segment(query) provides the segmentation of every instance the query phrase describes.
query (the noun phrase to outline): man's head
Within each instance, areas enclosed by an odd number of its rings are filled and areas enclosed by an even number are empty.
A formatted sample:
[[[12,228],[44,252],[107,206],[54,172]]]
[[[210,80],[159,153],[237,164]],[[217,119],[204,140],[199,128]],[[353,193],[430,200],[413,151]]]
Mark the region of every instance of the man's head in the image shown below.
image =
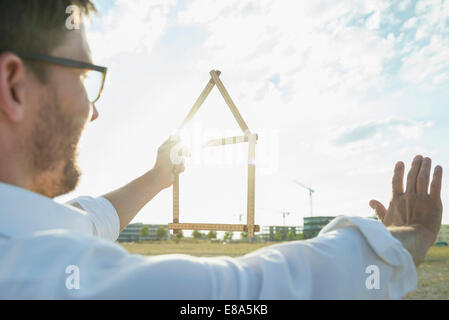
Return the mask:
[[[69,16],[65,10],[72,5],[76,6],[84,16],[96,9],[89,0],[58,0],[46,1],[24,0],[0,0],[0,181],[20,186],[47,196],[54,197],[72,191],[79,181],[80,172],[76,164],[77,146],[81,134],[87,122],[95,119],[98,115],[94,105],[89,102],[83,83],[83,76],[86,70],[66,67],[34,60],[21,59],[19,54],[37,54],[71,59],[91,63],[90,49],[87,43],[83,26],[79,29],[70,29],[65,25]]]

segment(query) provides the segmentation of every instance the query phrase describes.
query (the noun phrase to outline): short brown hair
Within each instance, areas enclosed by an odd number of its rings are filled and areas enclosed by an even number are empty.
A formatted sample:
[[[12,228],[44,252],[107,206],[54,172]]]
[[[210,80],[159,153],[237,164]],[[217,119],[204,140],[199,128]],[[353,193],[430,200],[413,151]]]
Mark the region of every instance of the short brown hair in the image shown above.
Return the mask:
[[[66,27],[66,21],[69,16],[66,12],[66,8],[71,5],[77,5],[83,15],[88,15],[92,12],[96,12],[95,6],[91,0],[0,0],[0,54],[4,52],[8,52],[49,55],[56,47],[62,43],[65,35],[69,31]],[[27,66],[43,81],[45,80],[45,71],[43,64],[26,61]]]

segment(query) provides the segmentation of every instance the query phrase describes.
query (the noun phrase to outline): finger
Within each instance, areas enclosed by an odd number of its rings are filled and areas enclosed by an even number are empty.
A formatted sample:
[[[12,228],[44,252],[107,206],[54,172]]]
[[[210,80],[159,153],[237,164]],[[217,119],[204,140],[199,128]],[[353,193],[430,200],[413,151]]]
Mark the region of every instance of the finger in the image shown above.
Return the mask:
[[[417,155],[414,159],[412,163],[412,165],[407,177],[407,182],[406,193],[412,193],[416,192],[416,184],[417,178],[421,165],[422,161],[422,157],[421,155]]]
[[[173,169],[173,173],[175,174],[179,174],[183,172],[184,172],[185,168],[185,165],[183,164],[182,164],[175,166]]]
[[[189,148],[190,147],[188,147],[185,145],[183,145],[182,148],[182,156],[187,157],[191,157],[191,152]]]
[[[163,149],[170,148],[180,143],[180,140],[177,140],[167,139],[160,147],[159,149]]]
[[[384,221],[383,220],[386,214],[386,210],[387,211],[383,204],[376,200],[371,200],[369,203],[370,207],[375,210],[375,212],[380,221]]]
[[[178,158],[179,162],[173,165],[172,170],[174,173],[180,166],[184,166],[185,164],[185,159],[184,157],[180,157]]]
[[[172,146],[173,145],[171,145],[169,140],[166,140],[163,144],[159,146],[158,150],[159,152],[163,151],[168,148]]]
[[[396,163],[393,176],[392,183],[393,198],[394,198],[403,194],[404,192],[403,186],[404,170],[404,163],[401,161]]]
[[[171,134],[168,139],[166,139],[160,147],[164,147],[170,145],[172,145],[180,142],[181,140],[181,138],[179,134]]]
[[[441,166],[436,166],[434,170],[434,172],[432,182],[430,188],[430,198],[436,200],[440,199],[441,188],[442,176],[443,171]]]
[[[180,157],[191,157],[191,152],[189,148],[187,146],[180,143],[178,143],[170,147],[175,148],[176,148],[174,151],[177,156]]]
[[[427,157],[422,160],[422,162],[421,166],[417,179],[417,183],[416,187],[417,189],[417,193],[424,195],[428,195],[428,190],[430,178],[431,164],[431,159]]]
[[[180,134],[172,134],[171,136],[170,134],[168,141],[173,142],[178,142],[182,139],[181,138]]]

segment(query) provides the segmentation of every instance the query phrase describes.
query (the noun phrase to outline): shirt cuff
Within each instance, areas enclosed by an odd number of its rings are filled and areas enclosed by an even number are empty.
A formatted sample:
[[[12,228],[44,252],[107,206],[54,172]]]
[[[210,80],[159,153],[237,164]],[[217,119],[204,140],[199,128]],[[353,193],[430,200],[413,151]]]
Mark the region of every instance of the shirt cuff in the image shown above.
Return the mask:
[[[120,232],[120,223],[118,215],[114,207],[110,202],[110,201],[103,197],[99,197],[95,198],[90,196],[81,196],[69,201],[67,204],[76,206],[76,202],[86,211],[94,226],[94,235],[112,241],[116,241]]]
[[[341,228],[351,227],[359,231],[366,240],[371,248],[380,259],[388,265],[392,266],[396,270],[398,275],[396,285],[390,287],[389,297],[398,297],[402,296],[404,292],[409,292],[415,290],[417,285],[417,273],[413,258],[407,249],[405,249],[400,241],[392,235],[390,231],[385,227],[383,223],[377,220],[366,218],[350,216],[338,216],[327,225],[320,231],[319,236]]]

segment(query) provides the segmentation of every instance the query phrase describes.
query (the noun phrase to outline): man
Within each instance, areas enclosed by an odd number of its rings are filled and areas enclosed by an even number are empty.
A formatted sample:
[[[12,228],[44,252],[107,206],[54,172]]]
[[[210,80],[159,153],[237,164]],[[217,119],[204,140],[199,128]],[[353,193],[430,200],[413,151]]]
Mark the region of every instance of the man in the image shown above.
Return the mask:
[[[174,174],[184,171],[183,165],[172,165],[169,152],[179,141],[168,140],[159,148],[156,164],[152,170],[121,188],[98,198],[80,197],[65,205],[54,202],[52,198],[75,189],[80,174],[76,164],[77,143],[85,125],[99,116],[94,104],[100,96],[106,70],[92,64],[83,28],[71,30],[66,28],[66,6],[77,5],[85,15],[95,9],[89,0],[34,1],[30,0],[0,1],[0,262],[0,298],[59,299],[284,299],[373,299],[399,298],[416,288],[416,266],[423,260],[428,249],[434,242],[441,223],[442,207],[440,196],[442,167],[435,167],[429,193],[431,162],[429,158],[415,157],[407,178],[407,188],[403,190],[404,163],[396,164],[393,181],[393,198],[387,211],[377,200],[370,202],[382,222],[355,217],[338,217],[322,230],[317,238],[306,241],[295,241],[263,248],[241,257],[198,258],[185,255],[168,255],[149,257],[130,254],[112,242],[143,206],[159,192],[173,183]],[[91,85],[89,72],[101,72],[103,82]]]

